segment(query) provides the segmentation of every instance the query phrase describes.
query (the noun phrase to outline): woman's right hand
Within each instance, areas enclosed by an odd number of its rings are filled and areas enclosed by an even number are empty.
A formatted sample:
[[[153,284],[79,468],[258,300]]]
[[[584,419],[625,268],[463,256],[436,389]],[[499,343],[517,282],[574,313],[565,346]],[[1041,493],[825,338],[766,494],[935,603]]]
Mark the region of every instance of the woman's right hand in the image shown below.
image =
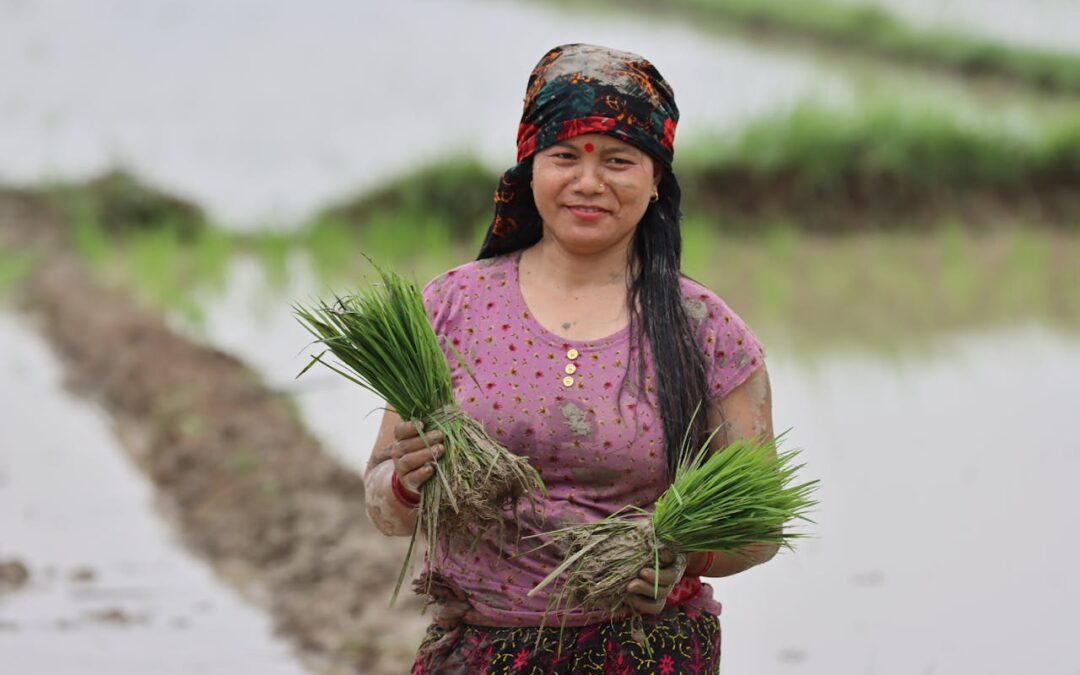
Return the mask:
[[[418,496],[424,483],[433,477],[435,472],[435,461],[444,454],[443,433],[437,430],[427,432],[422,438],[416,425],[411,421],[402,421],[394,427],[394,440],[390,448],[391,459],[400,484],[406,490]]]

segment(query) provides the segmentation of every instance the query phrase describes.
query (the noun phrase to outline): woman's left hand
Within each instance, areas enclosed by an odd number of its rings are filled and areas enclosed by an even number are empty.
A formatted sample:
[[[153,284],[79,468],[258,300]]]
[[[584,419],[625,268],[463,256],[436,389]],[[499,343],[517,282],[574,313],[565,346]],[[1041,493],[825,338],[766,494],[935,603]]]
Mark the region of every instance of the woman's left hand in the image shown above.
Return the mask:
[[[674,554],[668,551],[661,551],[659,555],[659,589],[655,585],[656,578],[653,567],[643,568],[638,577],[628,584],[626,602],[640,614],[658,614],[664,609],[667,597],[684,574],[687,562],[686,556],[682,554]]]

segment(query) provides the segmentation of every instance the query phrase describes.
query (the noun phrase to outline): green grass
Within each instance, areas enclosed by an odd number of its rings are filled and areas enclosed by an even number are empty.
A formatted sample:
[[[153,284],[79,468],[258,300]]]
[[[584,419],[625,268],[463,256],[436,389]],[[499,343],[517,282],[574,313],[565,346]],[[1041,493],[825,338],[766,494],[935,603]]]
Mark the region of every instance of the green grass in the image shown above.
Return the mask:
[[[415,422],[420,429],[442,431],[445,451],[434,464],[435,471],[422,487],[417,525],[392,597],[396,598],[408,567],[417,532],[424,532],[430,553],[438,551],[446,542],[473,542],[487,527],[501,527],[503,508],[513,508],[521,494],[527,497],[544,489],[538,473],[525,459],[508,452],[473,418],[457,409],[447,355],[452,352],[471,377],[476,378],[469,365],[450,343],[440,341],[429,323],[419,285],[399,274],[377,268],[376,280],[351,293],[311,304],[293,303],[294,314],[303,327],[314,336],[322,349],[296,377],[319,362],[359,386],[376,394],[403,419]]]
[[[0,299],[4,298],[14,287],[28,277],[38,262],[40,255],[31,251],[17,251],[6,248],[0,246]]]
[[[747,547],[769,544],[791,548],[793,541],[806,535],[790,526],[798,521],[809,521],[807,514],[817,504],[811,497],[819,481],[796,483],[798,451],[776,452],[780,439],[741,439],[712,452],[712,435],[702,443],[688,437],[683,439],[679,465],[672,483],[657,500],[653,513],[629,506],[598,522],[573,524],[542,535],[566,554],[562,562],[529,593],[530,597],[563,576],[561,587],[553,595],[548,608],[577,607],[615,612],[632,608],[625,603],[626,589],[643,568],[652,567],[658,584],[661,551],[672,554],[714,551],[737,555],[747,553]]]
[[[1080,233],[1032,228],[1023,223],[999,224],[983,233],[946,222],[928,227],[928,232],[907,231],[885,232],[875,231],[839,236],[800,234],[790,259],[781,258],[766,245],[764,237],[718,234],[713,253],[699,252],[699,258],[715,261],[704,267],[687,264],[685,270],[721,295],[756,331],[765,342],[807,356],[851,349],[885,352],[907,349],[916,342],[927,343],[952,331],[984,330],[1033,323],[1048,324],[1070,332],[1080,331],[1080,265]]]
[[[417,169],[324,210],[314,219],[316,229],[321,223],[346,222],[355,224],[360,231],[375,229],[368,235],[388,244],[385,239],[402,234],[393,224],[404,222],[411,223],[418,228],[446,232],[454,240],[470,240],[482,232],[491,216],[494,191],[498,181],[498,175],[474,158],[466,155],[458,155]]]
[[[980,227],[980,217],[965,215],[991,198],[1000,209],[1016,211],[1008,216],[1039,214],[1045,224],[1080,227],[1080,196],[1067,186],[1080,184],[1080,117],[1053,118],[1034,128],[1022,128],[1013,121],[919,105],[893,97],[880,98],[849,111],[807,102],[754,121],[739,132],[702,138],[679,148],[674,169],[682,185],[689,238],[709,236],[696,225],[704,213],[719,230],[754,233],[771,230],[774,221],[795,229],[837,232],[874,228],[887,229],[921,228],[962,216],[966,226]],[[493,212],[491,197],[498,177],[467,158],[456,158],[412,172],[353,200],[347,205],[330,209],[308,226],[310,241],[351,242],[397,260],[424,258],[458,243],[476,250]],[[330,259],[329,267],[341,267],[341,259]]]
[[[887,181],[919,193],[975,187],[996,188],[1038,185],[1041,181],[1079,178],[1080,170],[1080,122],[1075,117],[1058,119],[1035,131],[1022,131],[1002,122],[974,122],[942,110],[909,104],[897,99],[887,98],[867,103],[854,110],[841,110],[809,102],[757,119],[737,134],[704,138],[679,153],[676,168],[694,184],[704,181],[707,187],[720,176],[735,173],[759,180],[783,177],[794,179],[803,189],[827,193],[843,186],[848,180]]]

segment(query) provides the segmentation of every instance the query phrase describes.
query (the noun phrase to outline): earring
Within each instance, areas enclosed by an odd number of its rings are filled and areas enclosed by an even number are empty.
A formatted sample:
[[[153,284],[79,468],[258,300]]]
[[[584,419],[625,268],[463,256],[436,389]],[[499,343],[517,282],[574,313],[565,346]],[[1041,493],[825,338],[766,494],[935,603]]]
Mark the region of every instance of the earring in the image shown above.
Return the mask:
[[[654,203],[658,201],[659,199],[659,195],[658,190],[654,190],[654,191],[650,199],[650,201]]]

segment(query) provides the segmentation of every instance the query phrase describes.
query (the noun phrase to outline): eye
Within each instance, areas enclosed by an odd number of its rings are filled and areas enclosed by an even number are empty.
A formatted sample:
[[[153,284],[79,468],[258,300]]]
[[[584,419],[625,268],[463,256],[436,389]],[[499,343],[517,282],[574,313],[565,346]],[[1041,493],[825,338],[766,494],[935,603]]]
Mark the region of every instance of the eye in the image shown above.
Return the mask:
[[[608,161],[617,165],[624,166],[628,166],[633,164],[634,162],[625,158],[617,157],[611,157]]]
[[[552,154],[551,156],[557,159],[571,160],[575,158],[575,155],[573,153],[565,151],[561,151]]]

